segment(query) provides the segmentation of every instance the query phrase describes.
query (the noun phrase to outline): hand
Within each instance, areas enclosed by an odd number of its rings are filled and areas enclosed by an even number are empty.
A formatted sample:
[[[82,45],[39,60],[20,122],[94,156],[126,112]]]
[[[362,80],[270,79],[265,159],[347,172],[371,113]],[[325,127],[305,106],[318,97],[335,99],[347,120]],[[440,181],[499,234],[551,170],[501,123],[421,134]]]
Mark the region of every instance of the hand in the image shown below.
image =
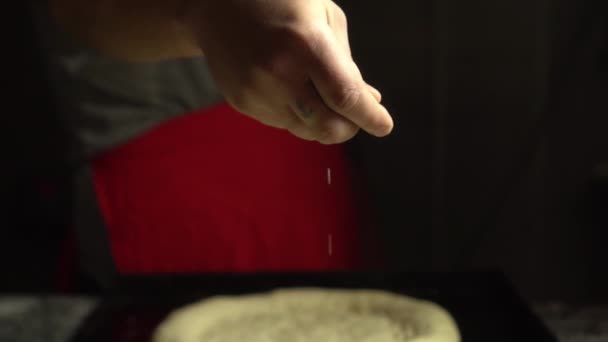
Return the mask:
[[[188,0],[182,18],[187,27],[191,29],[206,57],[213,77],[228,102],[239,111],[265,124],[284,129],[301,138],[318,141],[325,144],[340,143],[351,139],[360,128],[373,135],[381,137],[389,134],[393,126],[393,122],[388,112],[380,103],[380,93],[365,82],[350,54],[346,18],[342,10],[330,0]]]

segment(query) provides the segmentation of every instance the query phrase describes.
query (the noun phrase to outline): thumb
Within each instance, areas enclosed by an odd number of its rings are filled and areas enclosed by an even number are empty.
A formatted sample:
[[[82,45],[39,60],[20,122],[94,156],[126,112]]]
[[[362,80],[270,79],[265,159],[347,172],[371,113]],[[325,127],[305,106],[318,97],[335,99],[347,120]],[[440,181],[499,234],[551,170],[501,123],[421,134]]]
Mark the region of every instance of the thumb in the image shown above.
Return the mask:
[[[336,40],[332,32],[328,29],[326,34],[320,35],[317,47],[313,52],[309,73],[312,81],[321,97],[327,106],[337,113],[343,116],[370,134],[381,137],[389,134],[393,127],[393,121],[387,110],[380,104],[371,92],[359,73],[353,71],[351,58]]]

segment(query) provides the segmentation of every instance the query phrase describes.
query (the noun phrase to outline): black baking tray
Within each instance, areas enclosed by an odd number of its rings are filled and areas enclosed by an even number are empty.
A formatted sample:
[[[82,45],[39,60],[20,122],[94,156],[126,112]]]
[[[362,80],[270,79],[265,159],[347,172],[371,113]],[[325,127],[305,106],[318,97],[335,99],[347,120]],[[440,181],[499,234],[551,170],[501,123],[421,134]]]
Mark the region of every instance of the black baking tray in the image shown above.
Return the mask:
[[[404,273],[395,274],[377,273],[330,273],[252,274],[130,277],[120,280],[120,291],[106,297],[97,308],[82,323],[70,342],[147,342],[155,328],[171,310],[183,305],[209,296],[221,294],[240,294],[260,292],[277,288],[294,287],[362,288],[381,289],[434,301],[448,310],[454,317],[462,334],[463,342],[517,342],[521,341],[558,342],[543,323],[531,310],[502,273],[489,271],[464,273]]]

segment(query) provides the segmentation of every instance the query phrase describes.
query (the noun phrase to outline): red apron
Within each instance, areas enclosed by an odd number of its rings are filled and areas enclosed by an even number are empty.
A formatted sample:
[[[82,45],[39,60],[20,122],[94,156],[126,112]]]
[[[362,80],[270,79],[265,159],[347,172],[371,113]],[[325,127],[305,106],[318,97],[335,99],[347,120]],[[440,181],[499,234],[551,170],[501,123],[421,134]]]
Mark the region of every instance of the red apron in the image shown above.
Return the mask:
[[[298,139],[283,131],[262,125],[222,104],[202,111],[172,119],[138,138],[97,158],[93,164],[95,188],[109,234],[112,254],[118,271],[124,273],[298,271],[343,270],[357,268],[360,264],[358,219],[351,187],[351,176],[342,145],[327,146]]]

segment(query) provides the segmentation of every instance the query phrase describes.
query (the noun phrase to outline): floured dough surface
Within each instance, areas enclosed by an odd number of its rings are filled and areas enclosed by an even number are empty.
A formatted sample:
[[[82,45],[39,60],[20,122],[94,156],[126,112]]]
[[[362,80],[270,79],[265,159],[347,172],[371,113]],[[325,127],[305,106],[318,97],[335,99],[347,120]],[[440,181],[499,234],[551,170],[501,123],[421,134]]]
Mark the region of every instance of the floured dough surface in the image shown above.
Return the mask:
[[[460,338],[456,324],[447,311],[433,303],[377,290],[351,290],[306,288],[278,290],[269,293],[228,297],[216,297],[186,306],[171,313],[155,332],[153,342],[311,342],[459,342]]]

